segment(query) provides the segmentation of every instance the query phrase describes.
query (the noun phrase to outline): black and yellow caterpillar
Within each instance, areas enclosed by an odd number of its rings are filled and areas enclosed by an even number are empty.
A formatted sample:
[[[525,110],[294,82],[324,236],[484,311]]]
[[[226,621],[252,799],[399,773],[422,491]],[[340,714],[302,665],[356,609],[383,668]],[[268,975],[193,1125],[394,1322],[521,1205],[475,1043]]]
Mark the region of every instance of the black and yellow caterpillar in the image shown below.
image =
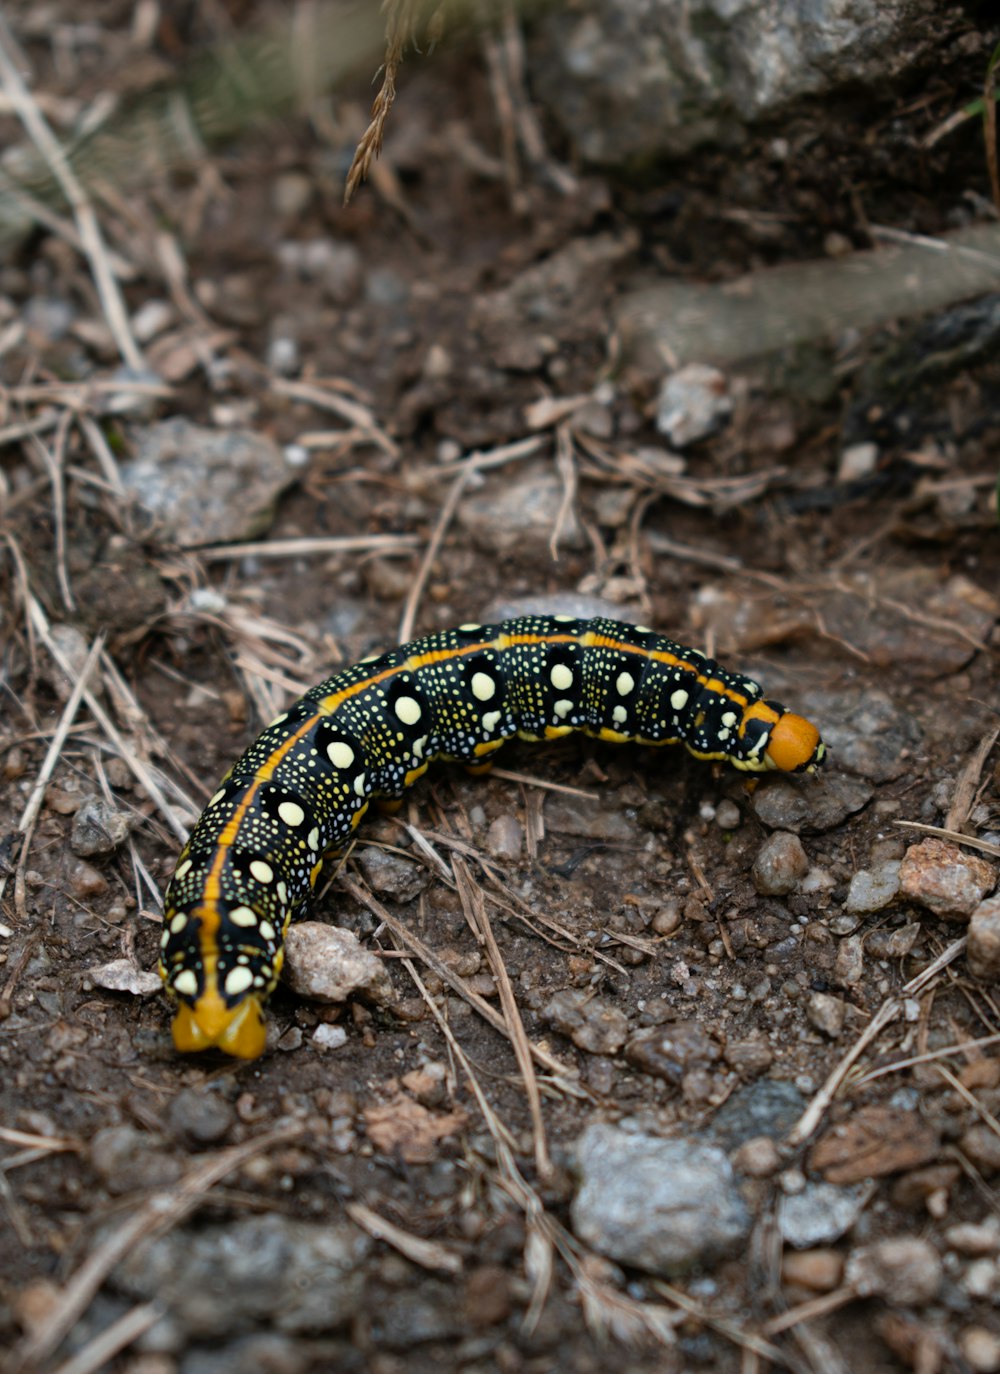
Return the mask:
[[[317,883],[325,855],[345,844],[373,798],[398,799],[435,758],[482,765],[511,736],[540,741],[579,731],[610,741],[660,745],[681,742],[698,758],[728,761],[741,770],[813,772],[823,761],[825,748],[813,724],[763,696],[759,684],[649,629],[603,619],[537,616],[438,632],[362,662],[317,685],[271,722],[224,778],[188,840],[166,893],[160,971],[167,989],[177,1002],[173,1041],[182,1052],[216,1047],[239,1058],[257,1058],[266,1045],[263,1008],[280,975],[287,924]]]

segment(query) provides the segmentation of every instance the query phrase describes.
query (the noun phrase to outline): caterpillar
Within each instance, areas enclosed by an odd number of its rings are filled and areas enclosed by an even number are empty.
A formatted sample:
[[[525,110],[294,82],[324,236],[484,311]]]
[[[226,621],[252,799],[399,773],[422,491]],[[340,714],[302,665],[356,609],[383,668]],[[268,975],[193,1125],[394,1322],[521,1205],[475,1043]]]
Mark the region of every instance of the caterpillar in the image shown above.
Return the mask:
[[[549,740],[577,730],[607,741],[662,745],[681,742],[698,759],[725,760],[744,771],[814,772],[824,760],[825,747],[812,723],[764,696],[752,679],[728,671],[702,653],[666,639],[649,628],[598,618],[585,620],[560,615],[524,617],[493,625],[468,624],[432,634],[348,668],[314,687],[271,722],[224,777],[184,846],[166,893],[159,973],[176,1006],[171,1033],[178,1051],[215,1048],[245,1060],[259,1057],[265,1045],[264,1007],[279,978],[288,923],[316,885],[325,857],[344,845],[373,799],[397,800],[436,758],[485,767],[507,739]]]

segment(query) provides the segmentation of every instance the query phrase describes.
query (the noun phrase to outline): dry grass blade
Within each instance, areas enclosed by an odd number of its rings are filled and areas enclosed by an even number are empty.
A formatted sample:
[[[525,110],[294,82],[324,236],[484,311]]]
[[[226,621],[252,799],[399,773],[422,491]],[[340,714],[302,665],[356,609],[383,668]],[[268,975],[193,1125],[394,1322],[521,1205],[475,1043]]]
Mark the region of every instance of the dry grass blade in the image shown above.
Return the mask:
[[[485,893],[474,883],[468,868],[460,858],[455,855],[452,864],[463,909],[475,935],[486,951],[493,977],[497,984],[509,1038],[521,1073],[532,1121],[536,1169],[541,1179],[548,1179],[553,1171],[548,1150],[540,1094],[532,1060],[530,1042],[526,1033],[507,970],[489,918]]]
[[[924,823],[906,820],[895,820],[896,825],[947,840],[987,854],[993,857],[1000,858],[1000,845],[974,837],[963,834],[957,831]]]
[[[996,79],[997,69],[1000,64],[1000,49],[991,59],[988,65],[984,85],[984,134],[992,197],[996,208],[1000,212],[1000,159],[998,155],[996,95]]]
[[[399,641],[404,644],[411,638],[420,600],[445,534],[458,507],[462,494],[469,479],[475,469],[474,465],[468,465],[457,476],[443,505],[417,574],[409,593],[400,622]]]
[[[147,1303],[136,1306],[98,1334],[70,1359],[56,1369],[55,1374],[92,1374],[106,1367],[115,1355],[135,1342],[164,1317],[164,1308],[158,1303]]]
[[[78,710],[87,691],[89,681],[103,648],[103,636],[98,636],[93,642],[68,699],[44,760],[18,824],[18,831],[23,837],[22,844],[15,875],[15,908],[22,921],[26,916],[25,889],[25,872],[31,840],[45,793]],[[7,875],[0,875],[0,900],[4,893]]]
[[[662,1280],[653,1280],[652,1288],[679,1308],[718,1332],[742,1349],[747,1350],[781,1368],[789,1369],[796,1374],[807,1374],[800,1362],[779,1347],[759,1335],[745,1330],[728,1317],[718,1315],[680,1290]]]
[[[119,1262],[139,1244],[177,1225],[203,1202],[210,1190],[230,1173],[261,1153],[300,1136],[306,1128],[300,1123],[291,1123],[217,1154],[204,1157],[172,1188],[153,1195],[95,1248],[62,1289],[44,1326],[23,1341],[15,1351],[12,1366],[15,1374],[43,1361],[53,1354],[89,1306],[104,1281]]]
[[[205,546],[198,549],[198,556],[208,562],[234,561],[244,557],[269,558],[304,557],[356,552],[377,552],[384,556],[406,555],[420,543],[418,536],[385,534],[356,536],[323,536],[234,544]]]
[[[339,878],[341,888],[357,901],[368,908],[392,933],[396,940],[431,969],[490,1024],[504,1035],[510,1036],[503,1017],[481,997],[468,989],[462,979],[457,975],[418,937],[387,911],[367,889],[343,871]],[[572,1069],[548,1051],[533,1042],[529,1042],[532,1057],[544,1068],[556,1076],[556,1085],[573,1094],[577,1091],[572,1081],[575,1075]]]
[[[124,362],[136,373],[145,370],[145,360],[132,334],[125,305],[112,268],[95,213],[63,150],[23,80],[16,64],[10,55],[14,47],[8,27],[0,13],[0,79],[24,127],[47,163],[71,206],[82,246],[89,262],[106,321]]]
[[[362,1203],[350,1202],[345,1205],[345,1211],[350,1218],[376,1240],[382,1241],[390,1245],[411,1261],[423,1268],[454,1274],[460,1273],[463,1267],[462,1256],[444,1245],[415,1236],[390,1222]]]
[[[346,180],[343,204],[348,205],[359,183],[367,179],[372,163],[380,154],[383,144],[385,124],[394,102],[396,93],[396,79],[406,45],[413,36],[417,17],[421,7],[412,0],[385,0],[386,26],[386,44],[381,85],[373,103],[370,121],[357,146]]]
[[[915,997],[966,948],[967,937],[962,937],[952,943],[925,969],[908,982],[897,995],[886,1000],[853,1045],[837,1064],[786,1139],[786,1144],[792,1148],[800,1146],[812,1136],[854,1064],[881,1033],[900,1013],[907,998]]]
[[[957,832],[967,821],[974,805],[981,775],[986,762],[1000,734],[1000,725],[987,732],[980,741],[959,775],[950,807],[945,820],[945,828]]]
[[[874,1080],[927,1063],[934,1063],[943,1058],[969,1054],[971,1051],[990,1047],[1000,1043],[1000,1032],[944,1047],[882,1065],[852,1080],[852,1089],[856,1092]]]

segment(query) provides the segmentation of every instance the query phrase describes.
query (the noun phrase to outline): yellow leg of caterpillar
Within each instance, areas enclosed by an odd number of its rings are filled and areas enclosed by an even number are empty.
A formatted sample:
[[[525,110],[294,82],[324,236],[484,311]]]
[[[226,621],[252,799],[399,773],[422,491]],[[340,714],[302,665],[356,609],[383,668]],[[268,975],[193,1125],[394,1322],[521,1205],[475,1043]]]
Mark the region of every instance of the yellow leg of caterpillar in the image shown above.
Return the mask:
[[[482,776],[490,773],[494,765],[494,760],[489,759],[482,762],[464,765],[466,773],[471,776]]]
[[[400,810],[403,803],[403,799],[395,799],[383,798],[376,801],[377,810],[383,815],[392,816],[397,814]]]

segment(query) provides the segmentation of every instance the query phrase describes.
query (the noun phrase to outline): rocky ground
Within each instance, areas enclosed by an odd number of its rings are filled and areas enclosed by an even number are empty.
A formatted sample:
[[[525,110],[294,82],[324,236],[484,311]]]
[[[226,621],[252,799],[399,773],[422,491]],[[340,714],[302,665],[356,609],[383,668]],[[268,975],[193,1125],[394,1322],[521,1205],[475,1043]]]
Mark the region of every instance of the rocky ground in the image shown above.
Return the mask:
[[[993,270],[963,235],[996,225],[980,125],[955,117],[980,87],[996,36],[969,10],[945,9],[938,52],[878,87],[762,112],[737,146],[672,144],[673,161],[597,171],[523,95],[519,23],[406,59],[381,161],[346,210],[342,182],[367,118],[369,66],[339,100],[203,150],[194,167],[85,185],[103,239],[87,259],[67,212],[9,243],[0,266],[3,717],[0,729],[0,1340],[14,1369],[210,1374],[241,1370],[502,1371],[1000,1371],[1000,1117],[998,679],[999,297],[955,290],[926,268],[935,311],[852,326],[844,266],[861,262],[870,298],[906,250]],[[514,748],[486,780],[440,767],[415,788],[399,816],[374,821],[289,942],[289,982],[273,999],[268,1054],[255,1064],[175,1056],[156,972],[161,895],[187,830],[233,758],[283,703],[333,670],[427,629],[542,610],[640,621],[710,650],[820,725],[831,752],[822,776],[746,781],[684,755],[574,741]],[[10,13],[40,108],[58,130],[100,95],[135,98],[250,15],[248,6],[204,16],[59,1]],[[676,289],[709,338],[726,338],[727,300],[805,301],[805,263],[839,328],[759,356],[745,338],[708,356],[668,355],[633,312]],[[5,141],[23,140],[8,69]]]

